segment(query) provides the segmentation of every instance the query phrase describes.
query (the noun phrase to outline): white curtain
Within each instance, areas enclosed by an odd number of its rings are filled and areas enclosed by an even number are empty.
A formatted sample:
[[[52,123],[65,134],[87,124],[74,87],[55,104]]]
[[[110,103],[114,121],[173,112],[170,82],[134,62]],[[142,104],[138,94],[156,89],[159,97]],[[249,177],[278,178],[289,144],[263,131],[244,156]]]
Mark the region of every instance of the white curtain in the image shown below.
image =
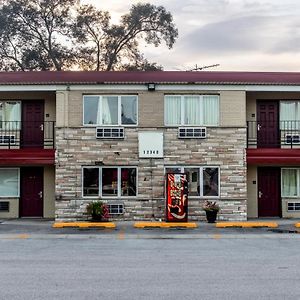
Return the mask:
[[[298,122],[300,119],[298,112],[297,113],[298,107],[297,102],[293,101],[281,101],[280,104],[280,129],[283,130],[292,130],[299,129]]]
[[[214,95],[210,95],[212,96],[203,96],[203,105],[204,121],[204,125],[218,125],[219,121],[219,97]]]
[[[102,124],[111,125],[117,125],[118,123],[118,97],[110,96],[103,96],[102,99]]]
[[[18,197],[19,195],[19,173],[18,169],[1,169],[0,172],[0,197]]]
[[[297,169],[283,169],[282,172],[282,196],[287,197],[293,197],[297,196]]]
[[[167,125],[180,125],[181,123],[181,97],[179,96],[174,96],[168,95],[170,96],[165,96],[165,108],[164,106],[165,124]]]
[[[187,125],[202,125],[203,123],[203,121],[201,117],[201,100],[199,96],[185,96],[184,99],[184,110],[185,108],[184,123]]]
[[[20,102],[5,102],[4,109],[4,119],[6,122],[6,126],[5,126],[7,130],[13,130],[20,129],[21,113],[21,111]]]

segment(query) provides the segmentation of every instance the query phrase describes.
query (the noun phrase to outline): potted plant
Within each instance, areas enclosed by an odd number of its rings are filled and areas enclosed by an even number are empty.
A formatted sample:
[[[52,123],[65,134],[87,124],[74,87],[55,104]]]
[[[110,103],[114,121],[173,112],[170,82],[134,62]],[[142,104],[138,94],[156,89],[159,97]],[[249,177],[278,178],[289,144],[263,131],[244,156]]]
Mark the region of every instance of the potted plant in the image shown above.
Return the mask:
[[[87,206],[86,208],[87,212],[88,215],[91,216],[93,221],[104,221],[108,219],[109,217],[109,213],[107,205],[105,204],[101,201],[96,201],[94,202],[90,202]]]
[[[207,222],[210,223],[215,223],[217,216],[217,214],[220,209],[220,208],[216,201],[212,201],[206,200],[203,205],[203,209],[206,213]]]

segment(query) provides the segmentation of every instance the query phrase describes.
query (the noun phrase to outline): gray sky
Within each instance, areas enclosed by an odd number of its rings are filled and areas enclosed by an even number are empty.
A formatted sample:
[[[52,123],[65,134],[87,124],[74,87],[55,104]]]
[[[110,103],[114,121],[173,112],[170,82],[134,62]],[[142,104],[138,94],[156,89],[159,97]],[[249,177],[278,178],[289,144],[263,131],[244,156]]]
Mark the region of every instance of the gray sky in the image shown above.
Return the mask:
[[[184,70],[193,68],[196,64],[202,66],[220,64],[220,66],[209,70],[246,71],[300,71],[300,0],[154,0],[150,1],[98,0],[82,0],[82,3],[91,3],[103,10],[107,10],[111,13],[113,20],[117,22],[120,16],[128,11],[131,5],[140,2],[144,3],[149,2],[155,5],[162,5],[172,14],[179,31],[179,38],[171,50],[164,46],[157,48],[145,44],[140,48],[147,58],[164,66],[164,70]]]

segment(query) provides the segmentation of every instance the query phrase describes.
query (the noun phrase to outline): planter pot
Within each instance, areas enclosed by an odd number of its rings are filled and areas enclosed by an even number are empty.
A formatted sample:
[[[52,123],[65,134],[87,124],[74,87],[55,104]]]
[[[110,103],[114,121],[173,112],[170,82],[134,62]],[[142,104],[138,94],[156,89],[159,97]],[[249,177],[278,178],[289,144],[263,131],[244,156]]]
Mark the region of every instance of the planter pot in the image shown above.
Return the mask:
[[[92,214],[92,221],[98,222],[102,221],[102,215],[96,214]]]
[[[217,216],[218,211],[214,210],[212,211],[206,211],[206,216],[208,224],[209,223],[215,223]]]

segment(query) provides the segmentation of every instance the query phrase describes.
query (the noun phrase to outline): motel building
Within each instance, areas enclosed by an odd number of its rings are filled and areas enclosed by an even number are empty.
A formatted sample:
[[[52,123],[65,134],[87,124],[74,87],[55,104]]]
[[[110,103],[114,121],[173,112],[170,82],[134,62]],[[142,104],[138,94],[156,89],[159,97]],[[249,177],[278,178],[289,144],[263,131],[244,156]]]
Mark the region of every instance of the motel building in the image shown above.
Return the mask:
[[[101,200],[109,205],[111,220],[143,220],[166,219],[166,173],[185,173],[188,184],[188,219],[192,221],[202,221],[206,218],[202,206],[205,200],[217,200],[221,209],[218,215],[218,220],[244,220],[263,217],[300,218],[300,73],[220,72],[178,72],[159,71],[155,72],[2,72],[0,78],[0,219],[33,217],[44,218],[53,218],[57,221],[86,220],[86,205],[92,201]]]

